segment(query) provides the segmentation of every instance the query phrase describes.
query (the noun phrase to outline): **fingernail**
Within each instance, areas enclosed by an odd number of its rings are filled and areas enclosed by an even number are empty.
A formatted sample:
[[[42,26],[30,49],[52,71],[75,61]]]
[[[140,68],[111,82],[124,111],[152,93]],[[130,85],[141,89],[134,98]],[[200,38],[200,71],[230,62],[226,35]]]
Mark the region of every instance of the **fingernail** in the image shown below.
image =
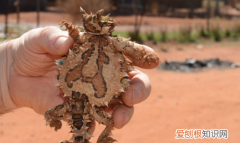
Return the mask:
[[[132,100],[132,104],[135,104],[139,102],[141,98],[141,94],[139,90],[135,89],[133,89],[133,95]]]
[[[124,112],[123,111],[124,119],[124,124],[125,126],[128,122],[129,120],[129,116],[128,113]]]
[[[59,50],[64,46],[65,46],[68,38],[66,37],[58,37],[54,42],[53,44],[56,49]]]

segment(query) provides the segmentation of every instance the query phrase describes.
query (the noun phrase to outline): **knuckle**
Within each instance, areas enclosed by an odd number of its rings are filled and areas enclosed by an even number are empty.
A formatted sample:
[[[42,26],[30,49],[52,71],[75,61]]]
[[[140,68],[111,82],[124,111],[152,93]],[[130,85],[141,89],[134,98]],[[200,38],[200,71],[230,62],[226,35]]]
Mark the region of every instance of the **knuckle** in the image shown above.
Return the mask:
[[[45,35],[50,34],[54,31],[56,31],[60,30],[56,27],[52,26],[47,26],[49,27],[41,28],[40,27],[41,31],[40,29],[41,33],[40,31],[40,36],[47,36]]]

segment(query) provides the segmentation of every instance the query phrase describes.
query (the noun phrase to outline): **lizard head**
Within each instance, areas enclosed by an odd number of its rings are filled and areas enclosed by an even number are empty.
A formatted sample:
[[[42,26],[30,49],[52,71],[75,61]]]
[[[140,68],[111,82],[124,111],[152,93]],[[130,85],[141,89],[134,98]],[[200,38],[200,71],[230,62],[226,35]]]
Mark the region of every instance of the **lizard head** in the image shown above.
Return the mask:
[[[104,9],[102,9],[96,12],[96,14],[91,14],[93,13],[87,14],[85,11],[85,10],[80,7],[80,12],[82,16],[83,22],[83,26],[86,32],[96,33],[100,35],[111,35],[114,30],[114,27],[118,25],[120,23],[115,20],[113,20],[110,18],[109,17],[110,14],[106,15],[108,16],[103,16]]]

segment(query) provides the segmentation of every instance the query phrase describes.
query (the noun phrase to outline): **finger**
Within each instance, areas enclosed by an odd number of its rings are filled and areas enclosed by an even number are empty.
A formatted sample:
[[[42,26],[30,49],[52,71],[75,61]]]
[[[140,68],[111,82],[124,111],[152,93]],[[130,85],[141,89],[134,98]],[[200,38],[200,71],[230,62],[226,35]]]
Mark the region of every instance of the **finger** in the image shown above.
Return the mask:
[[[128,107],[124,105],[119,105],[115,107],[112,115],[114,123],[114,127],[118,129],[120,129],[129,122],[132,117],[134,112],[134,108],[133,106],[129,107]]]
[[[141,102],[148,98],[149,94],[150,96],[151,88],[151,83],[147,75],[143,73],[140,71],[136,70],[128,73],[130,77],[131,81],[130,82],[130,87],[127,88],[125,92],[126,93],[122,95],[122,99],[124,103],[128,106],[133,106],[133,105]]]
[[[108,114],[112,115],[113,109],[117,106],[121,104],[111,104],[107,107],[103,108],[104,112],[108,113]]]
[[[45,93],[47,92],[45,91],[43,91],[45,94],[41,96],[39,95],[35,95],[37,96],[33,97],[31,104],[32,103],[31,109],[32,108],[33,108],[35,112],[39,113],[40,114],[44,115],[46,111],[53,108],[57,106],[65,103],[66,102],[66,98],[64,98],[62,93],[59,88],[58,90],[57,87],[51,86],[51,88],[54,92]],[[52,95],[48,94],[50,93],[54,94]],[[39,99],[39,98],[43,98],[44,99]],[[39,103],[40,102],[42,103]]]
[[[28,44],[26,47],[30,47],[29,51],[30,50],[35,53],[48,53],[54,55],[63,55],[67,54],[68,50],[73,44],[73,39],[69,36],[67,32],[61,31],[59,28],[55,27],[47,27],[45,28],[38,28],[30,31],[23,37],[25,37],[24,41]]]
[[[143,47],[146,51],[147,52],[145,53],[152,54],[153,59],[155,58],[159,59],[156,61],[152,60],[150,65],[149,63],[146,59],[146,61],[139,59],[137,59],[128,54],[127,53],[127,57],[133,62],[133,65],[146,69],[152,69],[158,66],[160,62],[158,54],[151,48],[145,45],[141,45],[136,43],[134,43],[134,47],[140,47],[144,46]]]

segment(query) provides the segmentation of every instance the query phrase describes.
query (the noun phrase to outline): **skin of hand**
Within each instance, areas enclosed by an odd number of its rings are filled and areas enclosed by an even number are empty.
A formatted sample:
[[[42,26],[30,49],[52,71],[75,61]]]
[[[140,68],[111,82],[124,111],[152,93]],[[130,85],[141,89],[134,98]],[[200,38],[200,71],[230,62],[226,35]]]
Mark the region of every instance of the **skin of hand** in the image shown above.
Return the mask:
[[[69,36],[67,32],[62,31],[58,28],[54,27],[42,28],[34,29],[26,33],[19,38],[8,42],[4,48],[10,49],[10,59],[9,74],[7,74],[8,80],[6,81],[8,85],[9,94],[2,93],[3,99],[10,100],[12,106],[8,109],[14,109],[22,107],[28,107],[32,109],[36,112],[43,115],[47,110],[65,102],[66,101],[59,87],[55,86],[58,82],[57,77],[59,73],[58,68],[54,62],[62,56],[68,53],[68,49],[73,43],[73,39]],[[148,76],[140,71],[136,70],[129,73],[131,86],[126,91],[122,98],[124,105],[117,105],[109,107],[106,111],[112,113],[115,128],[119,129],[128,123],[133,115],[134,109],[132,106],[143,101],[148,97],[151,91],[151,84]],[[134,65],[143,68],[151,69],[156,67],[159,63],[153,63],[150,65],[140,62],[133,58],[129,57],[133,62]],[[94,121],[88,131],[93,134],[95,126]],[[147,50],[154,52],[152,49],[146,46]]]

